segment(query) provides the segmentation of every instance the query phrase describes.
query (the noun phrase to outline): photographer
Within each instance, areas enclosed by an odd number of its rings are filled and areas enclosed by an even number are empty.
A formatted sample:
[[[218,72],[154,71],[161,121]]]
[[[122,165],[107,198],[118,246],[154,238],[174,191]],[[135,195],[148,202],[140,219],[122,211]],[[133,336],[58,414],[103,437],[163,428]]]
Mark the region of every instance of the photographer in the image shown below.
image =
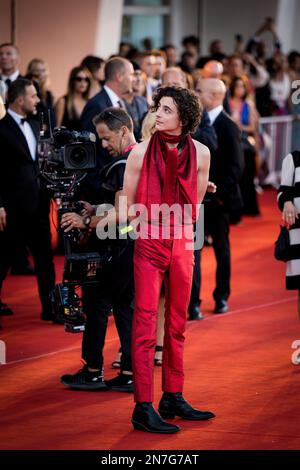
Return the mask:
[[[60,381],[71,388],[84,390],[97,389],[109,389],[118,391],[133,392],[131,356],[131,330],[133,310],[133,241],[121,239],[101,241],[95,238],[90,244],[97,242],[97,251],[102,253],[110,248],[112,255],[112,260],[98,272],[98,281],[95,285],[83,285],[83,305],[87,318],[82,344],[82,357],[86,364],[80,371],[73,375],[64,375]],[[118,201],[123,185],[123,180],[127,158],[132,148],[136,143],[133,133],[133,124],[131,119],[125,111],[119,108],[108,108],[99,115],[95,117],[93,122],[103,147],[114,157],[112,162],[105,166],[100,172],[101,188],[104,195],[101,202],[118,205]],[[103,353],[109,313],[113,309],[116,324],[122,348],[121,371],[117,377],[105,382],[103,374]],[[93,230],[104,217],[95,215],[95,209],[88,203],[84,202],[85,212],[83,216],[69,212],[62,216],[61,225],[64,231],[68,232],[75,228]]]

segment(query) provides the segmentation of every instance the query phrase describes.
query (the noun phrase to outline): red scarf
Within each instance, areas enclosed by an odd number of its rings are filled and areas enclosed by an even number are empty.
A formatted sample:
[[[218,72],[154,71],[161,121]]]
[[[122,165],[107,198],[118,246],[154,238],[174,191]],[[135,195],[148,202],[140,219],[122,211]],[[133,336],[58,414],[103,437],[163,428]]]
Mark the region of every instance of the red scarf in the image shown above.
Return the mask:
[[[150,140],[144,158],[143,164],[136,194],[136,203],[144,204],[147,208],[150,217],[152,204],[161,204],[165,203],[169,205],[176,203],[182,207],[186,204],[192,205],[192,221],[196,222],[197,188],[197,159],[195,146],[190,135],[186,136],[170,136],[156,130]],[[177,148],[170,148],[166,145],[166,141],[174,143],[180,142],[184,140],[180,154]]]

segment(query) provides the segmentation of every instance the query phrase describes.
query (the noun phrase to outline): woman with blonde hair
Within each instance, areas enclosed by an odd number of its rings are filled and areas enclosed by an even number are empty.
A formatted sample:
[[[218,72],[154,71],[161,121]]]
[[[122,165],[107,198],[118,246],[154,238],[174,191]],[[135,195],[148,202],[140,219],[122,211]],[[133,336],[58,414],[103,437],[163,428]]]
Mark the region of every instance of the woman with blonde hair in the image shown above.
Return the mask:
[[[37,108],[38,113],[42,112],[47,115],[43,118],[46,125],[48,121],[47,114],[48,116],[48,109],[50,112],[50,119],[52,128],[55,127],[56,121],[55,117],[54,104],[54,97],[50,89],[50,85],[49,70],[47,62],[42,59],[38,58],[34,58],[28,64],[26,73],[26,77],[32,80],[36,86],[39,98],[41,100]]]
[[[141,139],[143,141],[148,139],[151,137],[155,130],[156,118],[156,113],[154,112],[149,111],[146,115],[143,121],[142,125],[141,134],[142,134]]]

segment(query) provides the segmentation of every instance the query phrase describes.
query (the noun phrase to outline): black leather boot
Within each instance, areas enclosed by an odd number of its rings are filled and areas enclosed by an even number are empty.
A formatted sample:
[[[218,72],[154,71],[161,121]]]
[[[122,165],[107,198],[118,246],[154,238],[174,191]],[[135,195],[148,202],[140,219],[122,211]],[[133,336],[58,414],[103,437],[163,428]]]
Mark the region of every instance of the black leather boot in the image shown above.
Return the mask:
[[[150,402],[143,402],[139,403],[136,403],[132,418],[132,422],[134,429],[139,430],[145,431],[153,433],[161,433],[166,434],[178,432],[180,429],[178,426],[170,424],[161,419],[161,418],[155,410]]]
[[[172,419],[179,415],[182,419],[191,420],[207,420],[216,416],[213,413],[208,411],[202,411],[192,408],[184,399],[181,393],[170,393],[164,392],[162,397],[160,401],[158,410],[163,419]]]

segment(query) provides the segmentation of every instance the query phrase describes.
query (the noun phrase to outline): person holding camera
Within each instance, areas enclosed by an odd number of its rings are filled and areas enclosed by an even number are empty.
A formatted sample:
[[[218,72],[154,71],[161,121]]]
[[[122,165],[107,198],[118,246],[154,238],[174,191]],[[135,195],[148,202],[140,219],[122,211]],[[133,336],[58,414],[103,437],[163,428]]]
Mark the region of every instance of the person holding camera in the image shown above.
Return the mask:
[[[131,339],[134,291],[133,286],[133,241],[118,237],[114,240],[100,240],[95,237],[93,241],[94,247],[101,253],[110,251],[112,260],[98,272],[98,281],[95,285],[83,285],[83,307],[86,314],[86,323],[82,343],[82,357],[85,362],[85,366],[75,374],[61,376],[61,382],[70,388],[84,390],[103,390],[108,389],[125,392],[133,392],[133,387],[131,357]],[[102,196],[99,202],[118,207],[119,199],[123,186],[123,180],[127,158],[132,148],[136,143],[133,132],[133,125],[132,120],[125,110],[120,108],[110,107],[94,118],[93,122],[102,145],[114,159],[100,171],[101,189]],[[120,375],[110,380],[104,382],[103,365],[103,352],[108,320],[112,308],[114,315],[122,350]],[[85,215],[70,212],[63,215],[61,221],[61,226],[66,233],[74,229],[78,229],[94,231],[100,222],[105,220],[106,215],[95,215],[95,208],[88,203],[84,201]],[[114,214],[113,210],[107,214]]]
[[[27,79],[19,78],[11,83],[8,90],[8,112],[0,122],[0,145],[2,154],[0,170],[0,295],[2,285],[12,261],[12,251],[20,240],[29,247],[33,257],[42,307],[41,320],[53,320],[50,298],[50,293],[55,287],[55,274],[51,244],[51,238],[49,218],[49,196],[44,188],[40,185],[37,149],[37,144],[39,137],[39,125],[36,119],[28,119],[28,115],[36,113],[36,107],[39,101],[33,82]],[[13,315],[12,310],[0,300],[0,315]]]

